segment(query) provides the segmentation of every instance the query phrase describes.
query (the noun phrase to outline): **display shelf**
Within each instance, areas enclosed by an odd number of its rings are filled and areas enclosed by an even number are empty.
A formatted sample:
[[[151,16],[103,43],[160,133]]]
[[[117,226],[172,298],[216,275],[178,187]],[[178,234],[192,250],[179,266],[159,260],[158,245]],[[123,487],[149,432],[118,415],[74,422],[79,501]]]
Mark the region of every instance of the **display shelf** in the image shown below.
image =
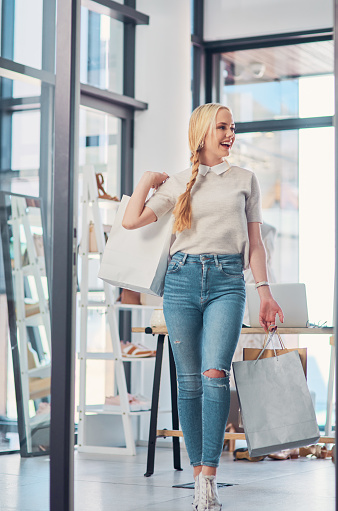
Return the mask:
[[[36,368],[30,369],[28,370],[28,374],[29,378],[37,377],[42,378],[50,377],[51,373],[51,365],[50,363],[47,365],[42,365]]]
[[[277,331],[281,334],[322,334],[333,335],[334,331],[334,327],[324,327],[320,328],[312,327],[305,328],[297,327],[289,327],[287,328],[279,327]],[[157,335],[158,334],[168,335],[166,327],[152,327],[154,328],[146,327],[133,327],[131,332],[140,333],[145,333]],[[253,327],[243,327],[241,331],[242,334],[263,334],[265,333],[263,328]]]
[[[135,362],[151,360],[155,360],[156,356],[144,357],[123,357],[125,356],[120,357],[116,355],[112,352],[87,352],[86,351],[85,356],[87,360],[120,360],[127,362]],[[83,355],[79,353],[78,353],[78,358],[79,358]]]
[[[34,275],[34,272],[37,266],[41,276],[46,276],[45,265],[44,256],[37,256],[36,258],[36,262],[22,266],[22,271],[24,276],[29,276]]]
[[[104,405],[86,405],[85,408],[85,413],[92,413],[110,415],[117,415],[128,414],[132,416],[135,415],[142,415],[150,411],[150,408],[145,410],[131,410],[125,411],[120,407],[116,406],[116,409],[112,408],[112,409],[105,408]]]
[[[80,294],[78,302],[80,313],[80,347],[78,355],[80,365],[79,406],[78,451],[83,452],[113,454],[136,454],[135,440],[132,420],[133,416],[144,415],[148,410],[131,411],[129,405],[124,362],[144,361],[150,359],[155,360],[155,357],[136,358],[130,357],[122,357],[120,342],[118,322],[120,310],[131,311],[153,310],[154,306],[123,304],[116,302],[117,288],[103,282],[103,291],[89,292],[89,260],[101,260],[105,246],[105,240],[101,209],[108,215],[117,211],[119,203],[97,198],[98,193],[94,167],[84,167],[83,176],[82,220],[82,233],[81,246],[78,253],[81,258]],[[108,361],[114,362],[115,392],[119,394],[121,401],[121,405],[118,410],[108,410],[101,404],[90,405],[86,404],[87,370],[87,360]],[[111,342],[111,350],[103,352],[89,352],[87,342],[87,322],[89,309],[96,309],[105,311],[109,327]],[[118,416],[122,417],[122,426],[124,441],[118,441],[118,445],[125,443],[125,447],[113,447],[109,444],[114,442],[115,429],[107,425],[107,416]],[[89,233],[90,225],[93,225],[97,246],[97,252],[89,252]],[[98,447],[95,443],[96,439],[93,429],[93,423],[88,419],[89,414],[96,414],[95,427],[102,432]],[[105,442],[105,447],[101,444]]]
[[[35,352],[31,349],[27,332],[27,327],[44,327],[49,357],[51,352],[51,338],[50,319],[48,299],[45,295],[45,288],[43,280],[46,276],[44,255],[38,255],[34,235],[41,230],[41,215],[40,208],[27,207],[26,198],[12,195],[12,218],[8,223],[12,224],[13,236],[13,249],[14,283],[16,302],[16,319],[18,331],[22,393],[26,447],[29,453],[32,449],[32,437],[31,433],[33,425],[37,422],[46,420],[46,415],[42,414],[32,421],[30,417],[30,401],[38,398],[45,397],[50,394],[50,368],[40,362]],[[22,245],[25,245],[29,264],[23,265]],[[34,296],[34,303],[27,304],[27,295]],[[36,312],[28,309],[26,305],[31,305]],[[41,395],[42,390],[49,393]]]
[[[43,325],[44,324],[43,320],[42,315],[41,313],[36,313],[36,314],[29,316],[24,319],[26,326],[34,327]]]
[[[116,302],[116,301],[112,304],[108,304],[108,303],[104,301],[94,300],[88,300],[87,305],[85,305],[89,308],[93,308],[95,309],[111,307],[113,305],[114,308],[128,311],[137,310],[152,310],[156,307],[149,305],[126,304],[121,304],[120,302]]]

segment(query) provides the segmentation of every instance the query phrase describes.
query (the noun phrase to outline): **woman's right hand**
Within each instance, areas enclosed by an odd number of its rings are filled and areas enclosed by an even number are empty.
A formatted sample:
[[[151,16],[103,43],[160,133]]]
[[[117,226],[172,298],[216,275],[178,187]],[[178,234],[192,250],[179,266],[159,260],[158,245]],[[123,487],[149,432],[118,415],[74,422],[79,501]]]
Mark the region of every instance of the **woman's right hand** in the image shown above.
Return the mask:
[[[169,178],[168,174],[164,173],[147,171],[146,174],[149,176],[151,176],[151,188],[153,188],[156,190]]]

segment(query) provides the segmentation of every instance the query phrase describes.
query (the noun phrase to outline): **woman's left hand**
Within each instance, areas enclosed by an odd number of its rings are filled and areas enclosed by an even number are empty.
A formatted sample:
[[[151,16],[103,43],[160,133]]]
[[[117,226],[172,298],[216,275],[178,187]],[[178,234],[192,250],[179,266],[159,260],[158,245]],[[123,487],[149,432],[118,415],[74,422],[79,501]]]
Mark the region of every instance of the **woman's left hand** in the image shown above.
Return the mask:
[[[284,318],[282,310],[276,301],[271,297],[267,298],[261,298],[260,306],[259,319],[260,324],[264,328],[265,332],[268,332],[270,326],[275,325],[276,317],[277,313],[282,324],[284,320]]]

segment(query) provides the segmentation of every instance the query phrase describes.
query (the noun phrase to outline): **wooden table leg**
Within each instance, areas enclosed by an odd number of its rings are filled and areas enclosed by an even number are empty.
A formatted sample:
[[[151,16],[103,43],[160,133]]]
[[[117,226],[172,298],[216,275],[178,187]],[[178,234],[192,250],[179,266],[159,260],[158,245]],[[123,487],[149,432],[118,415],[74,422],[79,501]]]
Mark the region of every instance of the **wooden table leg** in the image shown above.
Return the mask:
[[[163,354],[163,348],[165,335],[158,335],[156,356],[154,374],[153,387],[150,420],[149,439],[148,443],[147,466],[145,477],[151,476],[154,472],[155,450],[156,444],[157,424],[158,412],[158,408],[160,385],[161,373]]]

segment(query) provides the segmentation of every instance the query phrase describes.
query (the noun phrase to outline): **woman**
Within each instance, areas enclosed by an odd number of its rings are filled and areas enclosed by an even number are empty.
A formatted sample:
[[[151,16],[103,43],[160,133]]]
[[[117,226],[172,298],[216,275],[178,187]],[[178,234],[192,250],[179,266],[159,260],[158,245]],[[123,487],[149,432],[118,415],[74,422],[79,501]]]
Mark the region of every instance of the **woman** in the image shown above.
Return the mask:
[[[259,184],[251,171],[229,164],[226,159],[235,141],[235,126],[231,111],[220,104],[205,104],[194,110],[189,123],[189,141],[192,167],[169,178],[166,173],[145,172],[130,199],[122,224],[126,229],[135,229],[155,221],[171,209],[175,219],[173,231],[176,235],[170,251],[172,258],[167,270],[163,299],[163,309],[176,365],[179,391],[178,402],[180,420],[195,480],[195,495],[193,508],[199,511],[221,509],[216,482],[216,472],[222,450],[230,403],[229,378],[231,363],[241,330],[245,304],[245,285],[242,271],[250,265],[260,297],[260,323],[266,331],[275,321],[276,313],[283,322],[283,313],[271,294],[267,280],[266,257],[260,231],[262,221]],[[157,190],[145,204],[146,198],[151,188]]]

